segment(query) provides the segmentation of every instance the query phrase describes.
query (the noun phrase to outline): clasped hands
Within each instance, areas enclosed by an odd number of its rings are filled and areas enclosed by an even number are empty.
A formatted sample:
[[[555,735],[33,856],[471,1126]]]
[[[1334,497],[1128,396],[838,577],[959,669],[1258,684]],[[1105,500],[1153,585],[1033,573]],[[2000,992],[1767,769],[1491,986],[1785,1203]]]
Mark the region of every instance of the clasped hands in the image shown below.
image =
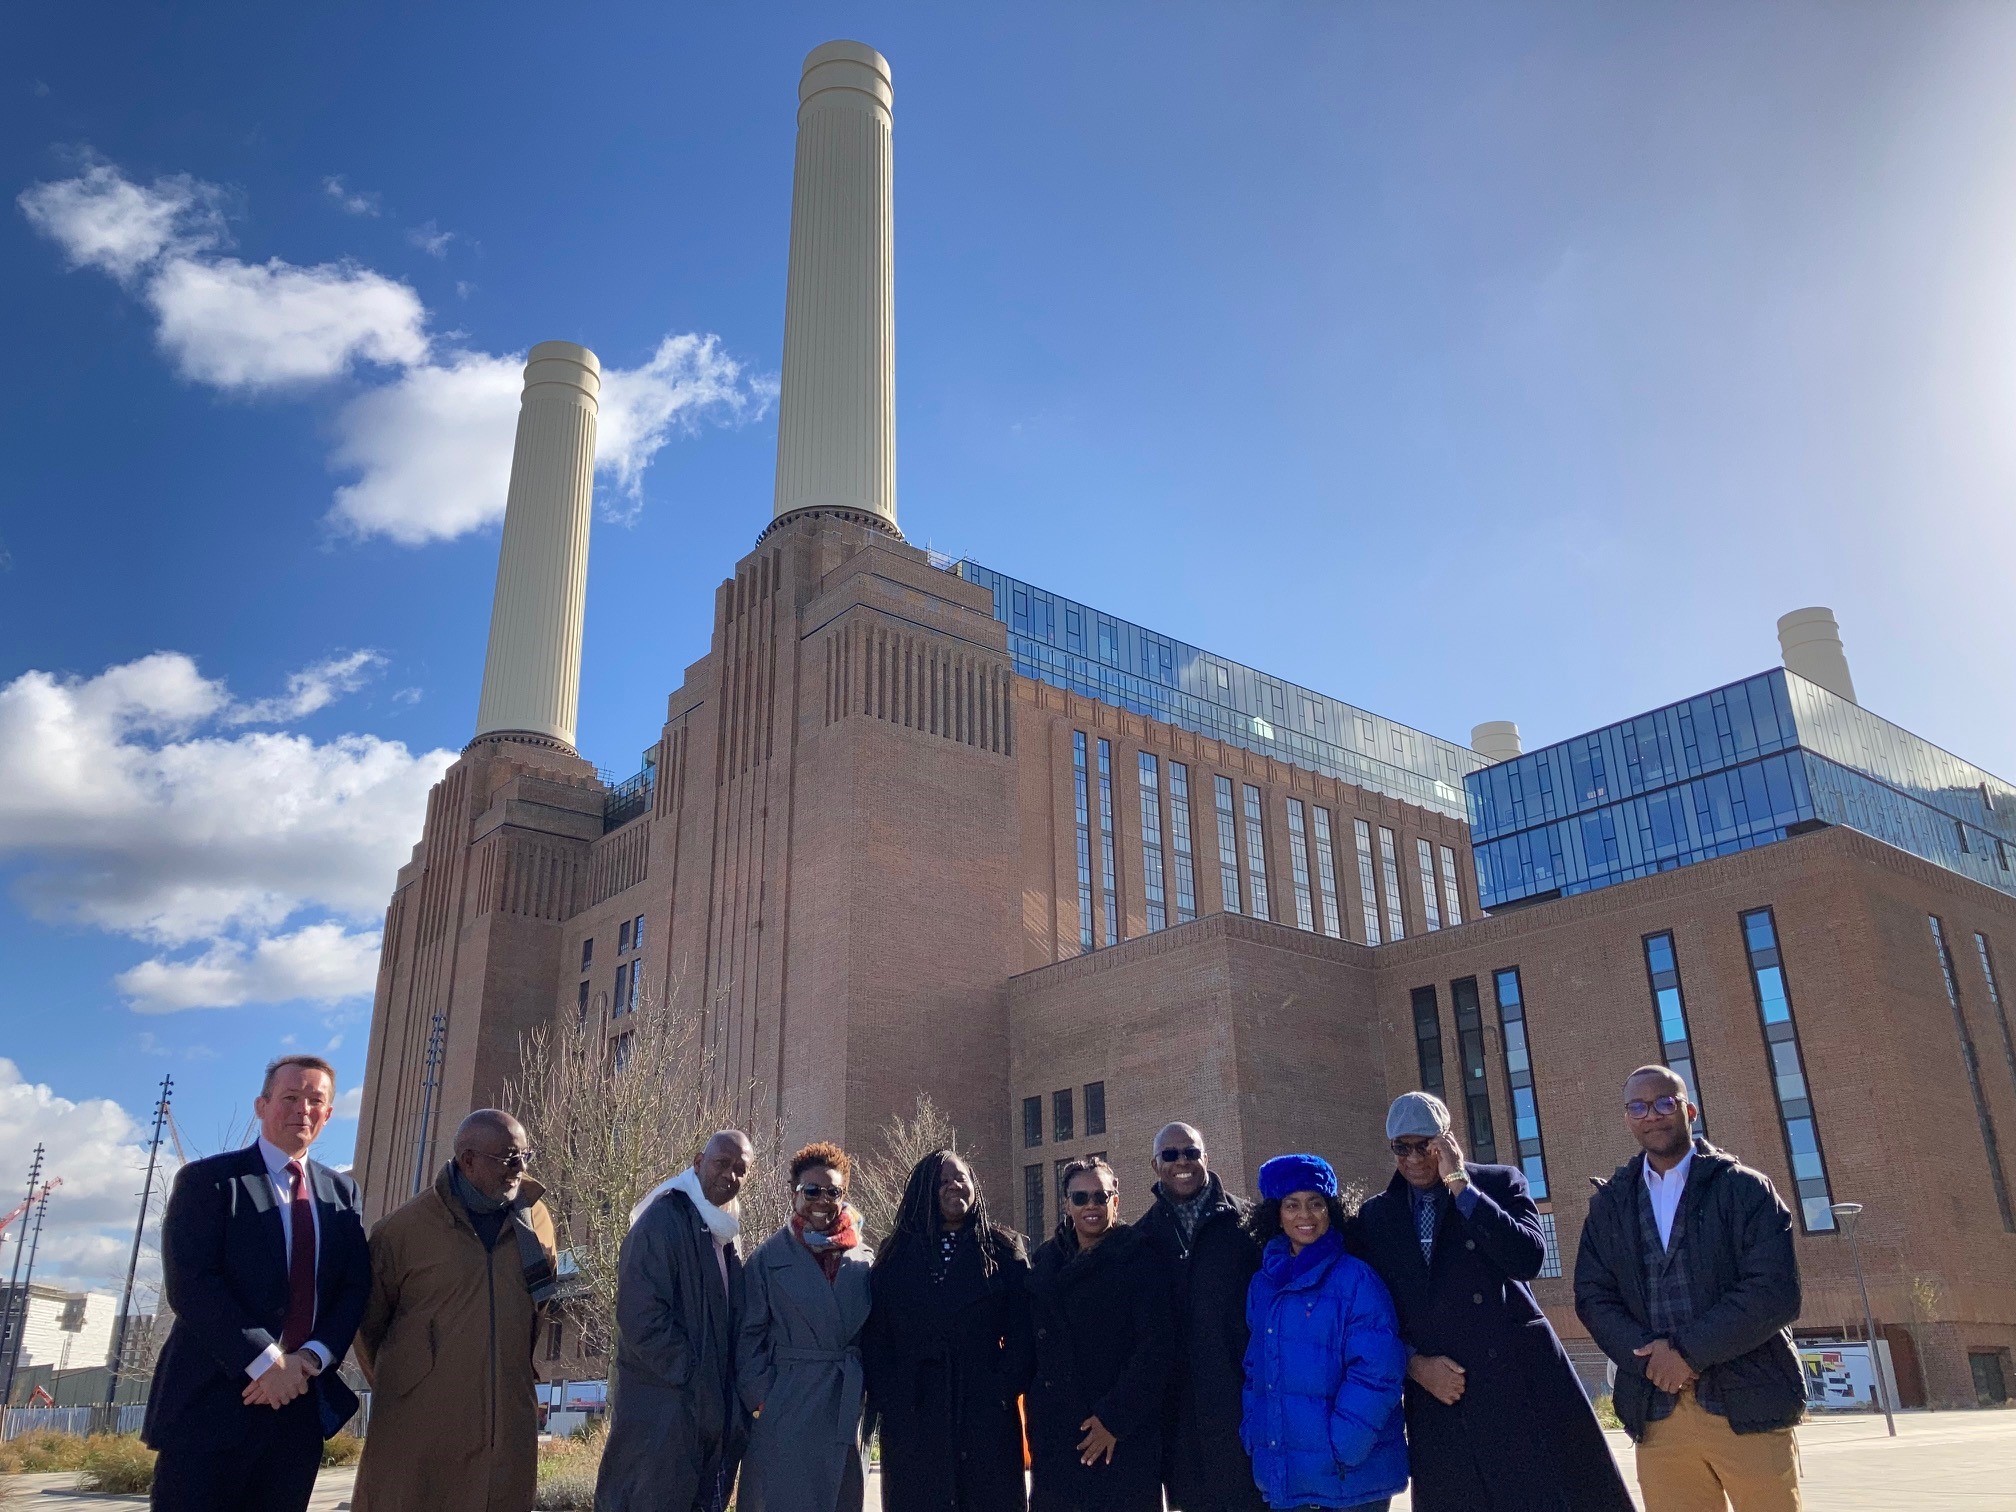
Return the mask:
[[[1661,1337],[1635,1349],[1633,1354],[1646,1360],[1645,1374],[1656,1389],[1677,1396],[1697,1379],[1696,1373],[1670,1341]]]
[[[285,1406],[307,1391],[309,1382],[321,1371],[320,1361],[314,1353],[304,1349],[285,1356],[245,1386],[241,1399],[247,1405],[262,1405],[277,1409]]]

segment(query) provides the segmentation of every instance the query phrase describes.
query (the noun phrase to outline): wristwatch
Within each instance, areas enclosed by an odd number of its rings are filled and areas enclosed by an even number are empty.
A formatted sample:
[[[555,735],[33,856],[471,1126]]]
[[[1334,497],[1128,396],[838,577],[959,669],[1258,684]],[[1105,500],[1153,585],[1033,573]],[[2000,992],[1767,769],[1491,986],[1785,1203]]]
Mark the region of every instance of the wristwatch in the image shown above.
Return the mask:
[[[1453,1195],[1460,1194],[1461,1190],[1469,1184],[1467,1173],[1460,1169],[1443,1177],[1442,1181],[1446,1189]]]

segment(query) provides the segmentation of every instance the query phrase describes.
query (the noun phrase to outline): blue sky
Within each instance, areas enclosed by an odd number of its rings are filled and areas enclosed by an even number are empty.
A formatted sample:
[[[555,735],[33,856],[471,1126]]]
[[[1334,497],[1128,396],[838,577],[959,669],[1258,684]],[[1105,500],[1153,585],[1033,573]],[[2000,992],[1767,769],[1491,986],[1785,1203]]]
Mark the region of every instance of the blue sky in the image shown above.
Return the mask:
[[[166,1070],[192,1148],[235,1138],[264,1060],[287,1042],[331,1051],[350,1086],[361,1069],[378,914],[434,773],[471,732],[520,353],[543,338],[582,340],[622,375],[593,539],[580,742],[597,764],[628,774],[709,629],[713,589],[769,515],[798,62],[820,40],[853,35],[890,57],[896,89],[899,508],[905,532],[1445,736],[1503,717],[1546,742],[1774,663],[1776,615],[1814,601],[1835,607],[1865,703],[1979,763],[2013,776],[2016,510],[2016,10],[1974,5],[700,7],[346,6],[337,11],[78,5],[15,14],[0,60],[0,297],[11,338],[0,464],[0,1058],[0,1192],[43,1130],[74,1172],[52,1265],[76,1277],[117,1269],[131,1129]]]

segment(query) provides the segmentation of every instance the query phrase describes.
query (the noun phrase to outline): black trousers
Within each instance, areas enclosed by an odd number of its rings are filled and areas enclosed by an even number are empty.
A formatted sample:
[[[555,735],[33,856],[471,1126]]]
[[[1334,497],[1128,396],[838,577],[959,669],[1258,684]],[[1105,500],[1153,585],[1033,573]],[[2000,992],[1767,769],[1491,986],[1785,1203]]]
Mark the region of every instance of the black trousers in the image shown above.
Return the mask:
[[[150,1504],[154,1512],[304,1512],[319,1472],[323,1440],[316,1392],[310,1391],[281,1409],[239,1406],[237,1418],[222,1435],[209,1423],[201,1434],[177,1435],[160,1446]]]

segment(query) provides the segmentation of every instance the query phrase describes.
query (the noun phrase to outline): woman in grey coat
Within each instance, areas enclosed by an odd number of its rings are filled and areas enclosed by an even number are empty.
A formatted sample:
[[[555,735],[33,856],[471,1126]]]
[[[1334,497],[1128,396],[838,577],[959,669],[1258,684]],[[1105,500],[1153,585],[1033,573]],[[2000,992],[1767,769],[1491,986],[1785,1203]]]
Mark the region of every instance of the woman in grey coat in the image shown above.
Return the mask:
[[[871,1252],[858,1242],[853,1211],[845,1203],[852,1163],[838,1146],[819,1142],[798,1152],[791,1165],[794,1218],[754,1252],[744,1271],[744,1307],[737,1346],[737,1383],[744,1408],[757,1415],[742,1464],[737,1503],[740,1512],[860,1512],[864,1498],[863,1389],[860,1337],[870,1309]]]

